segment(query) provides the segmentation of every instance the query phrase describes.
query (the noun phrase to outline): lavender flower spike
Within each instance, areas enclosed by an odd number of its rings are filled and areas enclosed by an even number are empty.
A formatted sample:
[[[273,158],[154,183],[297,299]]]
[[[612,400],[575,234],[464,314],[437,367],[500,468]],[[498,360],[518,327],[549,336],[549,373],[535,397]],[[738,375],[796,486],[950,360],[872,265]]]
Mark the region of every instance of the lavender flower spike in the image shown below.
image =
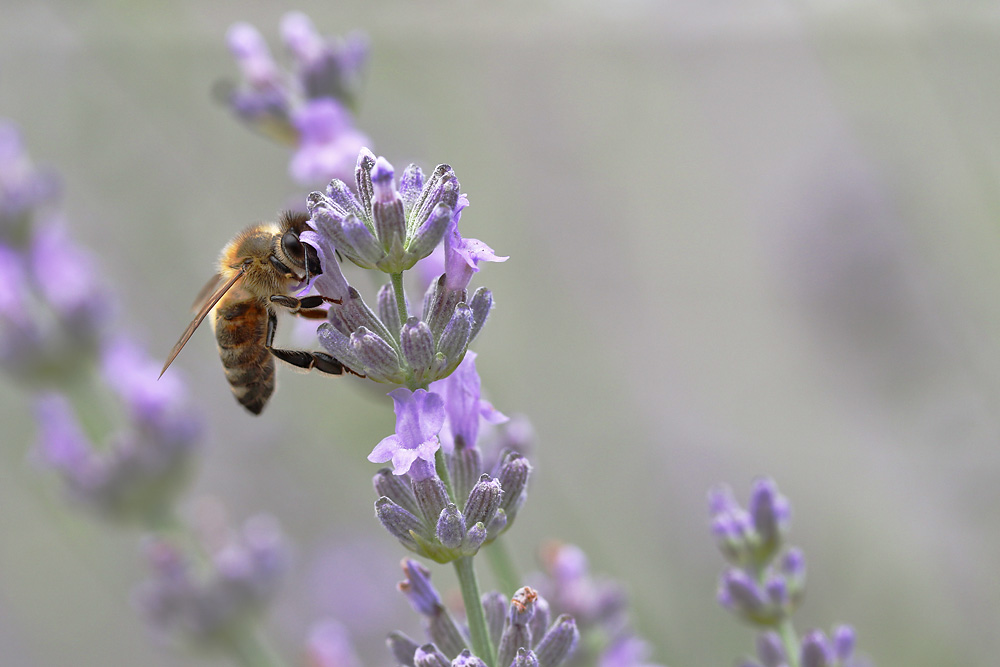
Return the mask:
[[[396,432],[382,440],[369,455],[368,460],[377,463],[392,461],[395,475],[408,474],[415,480],[426,479],[434,476],[434,455],[440,445],[438,434],[444,422],[444,412],[443,401],[439,395],[422,389],[413,392],[405,388],[399,388],[389,393],[394,402],[396,417]]]
[[[401,273],[429,254],[440,242],[459,203],[459,183],[449,165],[440,165],[426,184],[414,176],[414,169],[408,169],[398,191],[395,185],[393,167],[383,158],[377,158],[365,148],[358,153],[356,170],[357,198],[339,178],[331,182],[326,194],[314,192],[309,195],[307,203],[315,227],[319,233],[327,235],[342,254],[363,268],[376,269],[392,274]],[[418,195],[414,189],[423,186]]]

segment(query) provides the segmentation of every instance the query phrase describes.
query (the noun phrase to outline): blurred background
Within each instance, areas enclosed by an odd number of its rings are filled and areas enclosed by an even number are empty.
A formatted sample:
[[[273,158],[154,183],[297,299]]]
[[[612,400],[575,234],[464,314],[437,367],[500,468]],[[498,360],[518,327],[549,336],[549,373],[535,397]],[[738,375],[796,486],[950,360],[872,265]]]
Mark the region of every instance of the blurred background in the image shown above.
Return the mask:
[[[5,0],[0,21],[0,115],[19,123],[34,161],[60,171],[71,232],[94,252],[121,295],[122,326],[147,340],[151,355],[165,358],[225,242],[246,223],[267,218],[304,194],[287,176],[288,151],[248,131],[211,97],[213,84],[239,76],[223,40],[229,24],[253,22],[279,55],[278,20],[289,9],[303,9],[324,34],[365,30],[373,52],[357,122],[393,165],[451,163],[470,199],[462,228],[511,260],[485,266],[473,283],[492,288],[497,306],[475,346],[485,389],[500,411],[527,414],[538,434],[532,494],[507,539],[524,571],[537,568],[537,545],[553,537],[583,546],[595,571],[617,577],[631,594],[635,626],[655,646],[654,661],[674,666],[731,664],[752,647],[752,634],[714,603],[721,562],[707,527],[706,492],[714,483],[729,482],[743,501],[755,475],[772,475],[794,506],[791,542],[805,549],[810,574],[799,630],[850,621],[864,650],[880,665],[994,664],[1000,648],[1000,237],[1000,12],[977,2],[726,1],[372,2],[98,2]],[[275,515],[295,545],[295,566],[267,620],[269,632],[286,656],[298,657],[310,622],[331,615],[347,625],[366,664],[391,664],[382,640],[393,628],[419,635],[417,618],[394,588],[403,551],[373,519],[369,449],[393,429],[393,413],[381,390],[358,380],[281,372],[279,389],[262,418],[250,418],[229,395],[210,333],[199,331],[175,364],[210,415],[210,434],[188,497],[218,498],[236,522],[261,511]],[[0,663],[14,665],[215,664],[155,646],[133,608],[129,592],[145,575],[134,530],[112,528],[65,503],[56,480],[27,462],[34,434],[28,397],[5,381],[0,384]],[[433,568],[440,588],[455,588],[450,567]],[[377,286],[357,283],[370,301]]]

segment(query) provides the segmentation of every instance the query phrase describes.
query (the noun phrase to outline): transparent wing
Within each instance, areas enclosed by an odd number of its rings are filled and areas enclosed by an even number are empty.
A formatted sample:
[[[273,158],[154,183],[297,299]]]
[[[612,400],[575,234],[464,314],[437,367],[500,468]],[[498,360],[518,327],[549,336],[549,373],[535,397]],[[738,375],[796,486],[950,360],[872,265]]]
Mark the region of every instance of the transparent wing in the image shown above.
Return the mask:
[[[159,377],[161,377],[188,341],[207,315],[224,295],[243,277],[245,267],[241,266],[239,270],[227,281],[221,284],[212,294],[208,292],[222,281],[218,276],[207,284],[201,291],[195,305],[198,309],[194,318],[183,333],[171,351],[162,369]]]

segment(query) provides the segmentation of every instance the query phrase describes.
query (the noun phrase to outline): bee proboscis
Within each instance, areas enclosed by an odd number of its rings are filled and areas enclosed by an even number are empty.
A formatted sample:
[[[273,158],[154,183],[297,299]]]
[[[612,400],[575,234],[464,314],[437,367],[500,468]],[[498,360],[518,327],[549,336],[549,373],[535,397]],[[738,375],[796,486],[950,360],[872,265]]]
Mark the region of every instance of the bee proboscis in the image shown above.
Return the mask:
[[[277,222],[264,222],[250,225],[230,241],[220,253],[217,273],[202,290],[195,303],[195,316],[171,351],[161,372],[161,377],[201,323],[209,314],[227,380],[237,401],[254,414],[260,414],[275,388],[275,357],[304,370],[315,369],[330,375],[357,374],[327,353],[274,348],[272,344],[277,326],[276,305],[302,317],[325,318],[327,314],[320,306],[329,299],[317,295],[297,298],[289,294],[304,285],[322,271],[315,249],[299,240],[309,218],[306,214],[284,212]]]

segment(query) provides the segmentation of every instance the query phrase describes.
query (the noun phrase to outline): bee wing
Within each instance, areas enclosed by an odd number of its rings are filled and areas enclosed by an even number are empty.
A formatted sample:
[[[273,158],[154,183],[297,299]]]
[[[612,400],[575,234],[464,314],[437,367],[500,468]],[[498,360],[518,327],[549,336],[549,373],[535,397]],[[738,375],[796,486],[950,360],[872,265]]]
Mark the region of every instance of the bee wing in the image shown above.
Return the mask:
[[[220,284],[222,278],[216,275],[201,291],[195,305],[198,309],[194,318],[183,333],[171,351],[160,373],[160,378],[173,361],[201,323],[218,302],[243,276],[246,267],[241,266],[239,270],[227,281],[221,284],[212,294],[208,291]]]

